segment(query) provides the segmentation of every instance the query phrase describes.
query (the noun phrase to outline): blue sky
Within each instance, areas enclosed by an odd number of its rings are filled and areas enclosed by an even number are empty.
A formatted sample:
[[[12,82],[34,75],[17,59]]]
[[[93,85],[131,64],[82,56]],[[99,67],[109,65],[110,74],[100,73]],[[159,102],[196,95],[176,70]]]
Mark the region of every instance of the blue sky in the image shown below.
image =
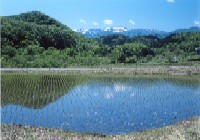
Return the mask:
[[[1,0],[0,3],[0,15],[6,16],[9,15],[14,15],[25,12],[34,10],[38,10],[60,21],[68,26],[73,29],[80,28],[100,28],[116,26],[123,26],[135,29],[139,28],[152,29],[157,29],[167,31],[171,31],[175,29],[182,28],[188,28],[192,26],[200,26],[200,0]]]

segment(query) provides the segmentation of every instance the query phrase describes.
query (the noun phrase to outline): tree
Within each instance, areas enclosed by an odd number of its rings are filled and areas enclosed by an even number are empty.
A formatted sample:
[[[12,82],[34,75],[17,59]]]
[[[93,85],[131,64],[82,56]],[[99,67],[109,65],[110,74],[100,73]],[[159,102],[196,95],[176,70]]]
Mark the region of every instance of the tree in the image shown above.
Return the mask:
[[[14,57],[15,56],[17,51],[16,48],[15,48],[11,46],[7,45],[1,49],[1,54],[4,55],[8,55],[10,57]]]

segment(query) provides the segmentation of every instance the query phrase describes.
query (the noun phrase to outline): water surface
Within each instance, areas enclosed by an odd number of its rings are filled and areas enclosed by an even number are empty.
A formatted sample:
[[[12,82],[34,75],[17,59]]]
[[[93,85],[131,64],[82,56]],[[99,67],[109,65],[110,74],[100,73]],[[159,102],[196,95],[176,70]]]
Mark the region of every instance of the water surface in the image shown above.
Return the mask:
[[[2,87],[4,86],[2,94],[2,103],[1,111],[2,123],[39,126],[51,128],[62,128],[66,130],[72,131],[93,133],[114,134],[118,134],[132,132],[154,128],[162,127],[168,125],[196,116],[200,116],[200,86],[198,82],[183,79],[157,78],[93,78],[85,80],[76,79],[77,78],[61,77],[56,78],[48,77],[42,79],[45,81],[49,81],[45,83],[49,90],[44,89],[37,84],[42,78],[36,79],[35,86],[32,79],[28,78],[29,79],[18,77],[21,81],[25,80],[26,83],[16,85],[15,83],[6,89],[7,84],[14,80],[10,81],[4,77],[2,83]],[[35,87],[26,89],[25,87],[29,87],[27,83],[33,83],[29,85]],[[22,100],[15,101],[15,93],[16,91],[16,99],[24,99]],[[19,91],[14,89],[24,87]],[[9,97],[4,94],[10,95]]]

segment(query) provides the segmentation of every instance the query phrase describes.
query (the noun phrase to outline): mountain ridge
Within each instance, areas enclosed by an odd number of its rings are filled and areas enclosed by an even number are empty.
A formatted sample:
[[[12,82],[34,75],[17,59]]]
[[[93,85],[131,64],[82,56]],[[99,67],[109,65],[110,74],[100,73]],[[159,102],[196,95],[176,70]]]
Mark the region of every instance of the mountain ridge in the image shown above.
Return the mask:
[[[94,29],[74,29],[73,31],[77,32],[90,38],[94,38],[98,37],[103,36],[114,34],[121,34],[129,37],[142,36],[154,36],[162,38],[172,34],[186,32],[200,32],[200,27],[192,27],[184,29],[177,29],[173,31],[167,32],[168,31],[163,31],[156,29],[129,29],[123,26],[116,26],[112,27],[107,27],[102,29],[98,28]]]

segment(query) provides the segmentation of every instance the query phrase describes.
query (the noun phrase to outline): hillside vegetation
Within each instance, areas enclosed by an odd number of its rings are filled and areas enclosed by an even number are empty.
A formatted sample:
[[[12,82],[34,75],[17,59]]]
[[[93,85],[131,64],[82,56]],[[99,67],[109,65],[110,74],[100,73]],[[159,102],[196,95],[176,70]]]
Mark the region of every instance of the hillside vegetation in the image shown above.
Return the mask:
[[[170,35],[164,38],[160,38],[153,36],[144,36],[130,37],[118,34],[109,35],[93,39],[87,38],[77,33],[73,32],[70,28],[56,20],[38,11],[30,11],[32,12],[23,13],[19,15],[11,16],[1,17],[1,44],[2,42],[1,57],[2,67],[55,67],[88,66],[95,66],[111,64],[117,64],[121,63],[128,64],[178,64],[194,64],[198,63],[198,57],[196,55],[195,48],[200,46],[200,32],[178,32]],[[196,59],[197,61],[191,61]]]

